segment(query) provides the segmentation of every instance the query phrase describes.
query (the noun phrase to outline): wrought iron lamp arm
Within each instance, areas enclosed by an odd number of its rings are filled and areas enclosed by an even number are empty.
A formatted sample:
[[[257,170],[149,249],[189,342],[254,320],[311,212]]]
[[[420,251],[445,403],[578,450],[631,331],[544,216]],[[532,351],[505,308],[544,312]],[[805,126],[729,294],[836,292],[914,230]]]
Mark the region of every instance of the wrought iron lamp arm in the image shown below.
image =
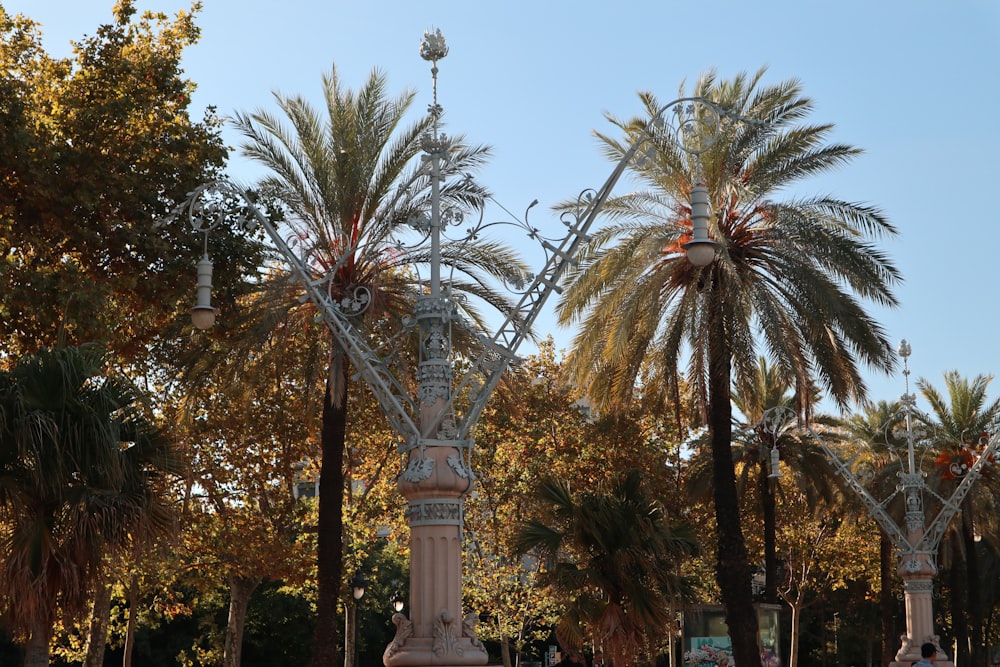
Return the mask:
[[[419,438],[419,430],[411,417],[416,411],[413,401],[376,352],[359,336],[345,314],[340,310],[327,290],[321,289],[328,278],[313,279],[303,259],[295,253],[273,224],[259,209],[244,189],[227,180],[219,180],[200,186],[190,193],[188,199],[173,213],[175,217],[187,211],[193,228],[206,234],[223,222],[221,216],[207,222],[199,216],[211,208],[201,206],[200,200],[207,195],[216,194],[239,198],[253,217],[252,223],[242,218],[236,224],[248,230],[260,224],[282,257],[289,265],[295,278],[302,286],[308,298],[316,307],[319,314],[361,377],[374,393],[396,431],[406,440]]]
[[[897,526],[882,504],[873,496],[852,471],[850,467],[850,462],[845,462],[825,441],[822,437],[806,424],[799,424],[799,428],[807,432],[820,447],[834,466],[836,471],[844,480],[868,509],[871,515],[889,536],[901,547],[909,544],[906,534]],[[794,410],[784,406],[779,406],[765,410],[765,421],[776,421],[775,414],[786,413],[782,418],[795,420],[796,416]]]
[[[942,499],[944,507],[926,529],[918,546],[922,549],[929,550],[936,549],[953,517],[961,510],[961,504],[980,475],[980,471],[986,463],[991,462],[995,454],[1000,453],[1000,431],[991,437],[988,443],[948,499]]]
[[[533,325],[550,296],[563,290],[558,285],[569,264],[573,264],[582,244],[591,240],[587,234],[614,188],[642,146],[654,136],[654,131],[662,126],[662,120],[669,110],[676,109],[679,115],[684,105],[699,105],[715,117],[712,134],[702,138],[698,148],[686,147],[682,138],[675,137],[681,150],[697,156],[712,146],[721,131],[721,119],[725,117],[753,124],[765,124],[723,109],[704,97],[688,97],[675,100],[663,106],[652,117],[626,151],[600,189],[587,196],[581,195],[580,201],[587,204],[574,221],[563,220],[569,231],[557,247],[542,239],[548,260],[493,336],[482,341],[483,349],[472,365],[472,370],[464,376],[456,391],[475,390],[473,401],[458,425],[459,438],[467,438],[474,427],[487,401],[507,368],[516,358],[516,351],[529,334]],[[486,381],[476,390],[474,386],[480,382],[475,370],[486,372]],[[678,131],[683,132],[693,121],[682,121]]]

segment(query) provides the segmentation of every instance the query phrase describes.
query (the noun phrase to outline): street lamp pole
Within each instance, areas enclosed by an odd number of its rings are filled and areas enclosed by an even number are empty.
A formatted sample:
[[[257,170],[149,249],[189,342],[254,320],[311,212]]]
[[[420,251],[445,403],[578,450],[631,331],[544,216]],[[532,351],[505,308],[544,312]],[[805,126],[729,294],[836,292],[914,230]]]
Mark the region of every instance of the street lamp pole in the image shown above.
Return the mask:
[[[457,300],[441,276],[442,237],[449,225],[461,223],[462,212],[442,208],[442,173],[452,145],[438,127],[442,109],[437,100],[438,62],[448,54],[441,31],[426,31],[420,47],[421,57],[432,63],[434,93],[431,130],[423,137],[423,173],[431,182],[430,217],[418,216],[408,224],[430,242],[428,291],[416,299],[413,319],[420,336],[416,399],[406,396],[406,383],[395,378],[392,369],[355,326],[352,318],[366,309],[372,294],[335,300],[326,287],[328,276],[315,276],[307,255],[297,255],[245,190],[223,180],[198,187],[174,214],[187,213],[195,230],[206,234],[228,219],[226,201],[239,200],[244,215],[235,224],[263,228],[360,376],[367,384],[401,439],[398,489],[407,500],[406,517],[410,530],[410,618],[398,610],[393,616],[397,634],[382,656],[386,667],[415,667],[426,665],[456,667],[486,664],[489,655],[475,634],[476,613],[462,614],[462,531],[465,497],[475,481],[470,462],[474,428],[486,403],[542,309],[571,264],[608,197],[632,161],[645,159],[638,152],[646,147],[653,151],[658,143],[671,143],[697,160],[718,139],[724,118],[750,122],[700,97],[681,98],[662,106],[635,138],[601,188],[582,192],[576,209],[561,216],[568,230],[562,240],[545,238],[525,220],[512,222],[540,245],[546,259],[543,268],[525,282],[508,282],[507,287],[521,295],[491,338],[475,330],[468,371],[456,379],[452,359],[452,327],[472,328],[460,315]],[[713,262],[719,245],[708,237],[709,197],[699,168],[691,195],[692,238],[683,247],[691,264],[702,267]],[[216,313],[211,304],[211,262],[206,253],[199,265],[198,302],[191,314],[198,328],[211,327]],[[459,242],[473,244],[487,225],[480,221]]]
[[[350,612],[350,616],[352,628],[345,636],[351,638],[351,649],[345,651],[345,663],[346,667],[359,667],[359,652],[358,641],[359,637],[358,616],[358,609],[362,599],[365,594],[368,582],[361,572],[357,570],[350,582],[353,599]]]
[[[938,667],[953,667],[952,663],[941,648],[939,635],[934,632],[933,593],[933,577],[937,574],[936,555],[939,544],[950,522],[960,510],[960,505],[981,473],[981,469],[1000,451],[1000,430],[983,442],[980,451],[969,453],[977,457],[971,466],[951,471],[961,481],[946,499],[928,486],[917,459],[917,439],[913,422],[917,412],[915,395],[910,393],[908,359],[911,353],[911,346],[904,339],[897,350],[903,360],[906,389],[900,400],[906,440],[905,465],[901,460],[900,481],[891,497],[878,501],[854,472],[855,457],[845,462],[809,425],[797,425],[809,433],[830,459],[838,473],[867,507],[870,514],[895,544],[899,557],[898,571],[903,580],[907,631],[901,638],[901,645],[890,667],[908,667],[921,658],[920,648],[923,643],[932,643],[938,650],[932,662]],[[794,428],[795,412],[785,407],[776,407],[767,411],[763,420],[771,430]],[[886,508],[893,495],[900,494],[906,507],[902,526],[889,513]],[[924,501],[927,495],[934,497],[940,505],[938,512],[928,524]],[[895,453],[887,438],[886,445]]]

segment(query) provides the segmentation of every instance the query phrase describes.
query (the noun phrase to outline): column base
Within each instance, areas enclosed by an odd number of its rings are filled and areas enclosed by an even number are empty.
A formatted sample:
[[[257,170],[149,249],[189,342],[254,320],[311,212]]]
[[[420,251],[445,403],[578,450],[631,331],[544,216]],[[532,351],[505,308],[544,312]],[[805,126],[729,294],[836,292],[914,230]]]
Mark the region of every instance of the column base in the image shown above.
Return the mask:
[[[488,654],[481,645],[475,645],[471,639],[466,637],[457,638],[451,651],[446,652],[441,650],[435,651],[434,639],[421,637],[411,637],[401,646],[396,646],[392,653],[387,649],[383,657],[383,662],[386,667],[415,667],[432,666],[461,667],[480,667],[488,663]]]
[[[397,627],[396,635],[383,654],[383,662],[386,667],[480,667],[488,663],[488,655],[480,640],[475,636],[475,614],[470,614],[460,625],[452,614],[443,610],[435,620],[432,637],[413,635],[414,625],[403,613],[395,613],[391,619]]]

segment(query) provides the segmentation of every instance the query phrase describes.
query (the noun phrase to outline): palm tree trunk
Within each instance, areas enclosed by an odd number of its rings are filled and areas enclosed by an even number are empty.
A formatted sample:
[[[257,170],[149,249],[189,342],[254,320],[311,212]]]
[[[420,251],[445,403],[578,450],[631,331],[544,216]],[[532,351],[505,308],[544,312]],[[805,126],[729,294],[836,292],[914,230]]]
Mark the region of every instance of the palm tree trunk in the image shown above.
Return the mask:
[[[95,592],[86,647],[86,654],[83,667],[102,667],[104,662],[104,655],[107,642],[111,599],[111,593],[110,582],[100,575],[95,582]]]
[[[31,629],[30,637],[24,647],[24,667],[49,667],[49,644],[51,628],[37,622]]]
[[[230,576],[230,605],[225,638],[223,667],[240,667],[244,629],[247,612],[251,595],[261,582],[261,577]]]
[[[967,497],[963,502],[962,521],[962,536],[964,544],[967,599],[967,615],[969,623],[968,628],[971,647],[971,667],[987,667],[987,659],[983,636],[983,625],[984,617],[980,590],[981,584],[979,574],[978,554],[976,548],[971,502],[970,504]]]
[[[880,582],[879,605],[881,620],[881,667],[888,667],[894,659],[896,651],[897,634],[894,622],[895,600],[892,592],[894,565],[894,548],[892,542],[880,528],[879,532],[880,574]]]
[[[337,603],[341,593],[343,576],[343,534],[342,511],[344,496],[344,449],[346,434],[349,368],[344,362],[341,377],[328,379],[322,413],[321,442],[322,456],[319,485],[319,509],[317,543],[317,613],[310,667],[339,667]],[[342,391],[336,392],[331,384],[342,381]],[[333,404],[335,394],[339,400]]]
[[[965,613],[966,602],[965,579],[960,557],[961,538],[958,532],[954,530],[950,532],[954,556],[951,565],[949,578],[951,586],[951,609],[953,629],[956,646],[954,661],[957,665],[970,665],[970,651],[968,626]]]
[[[760,495],[763,520],[765,583],[763,598],[764,602],[775,604],[778,598],[777,589],[779,583],[776,544],[776,505],[774,493],[766,464],[762,460],[758,468],[758,487]]]
[[[138,577],[134,573],[131,577],[127,594],[128,612],[128,616],[123,657],[123,667],[131,667],[134,646],[135,642],[136,620],[138,608]]]
[[[732,642],[733,656],[737,665],[754,665],[760,662],[758,642],[758,620],[753,606],[749,560],[742,531],[731,441],[732,407],[730,397],[730,352],[726,344],[720,310],[715,303],[710,303],[711,332],[709,336],[709,424],[713,464],[713,491],[717,529],[717,554],[716,575],[724,606],[727,626]]]

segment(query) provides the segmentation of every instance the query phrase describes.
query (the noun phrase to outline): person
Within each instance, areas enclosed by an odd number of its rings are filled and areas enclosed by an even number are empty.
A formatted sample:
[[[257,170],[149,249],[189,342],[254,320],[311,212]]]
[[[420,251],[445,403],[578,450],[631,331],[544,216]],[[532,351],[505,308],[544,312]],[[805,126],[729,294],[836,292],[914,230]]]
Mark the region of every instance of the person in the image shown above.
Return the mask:
[[[934,662],[930,659],[936,655],[937,651],[936,647],[933,643],[928,642],[921,644],[921,660],[915,663],[914,662],[914,667],[933,667]]]

